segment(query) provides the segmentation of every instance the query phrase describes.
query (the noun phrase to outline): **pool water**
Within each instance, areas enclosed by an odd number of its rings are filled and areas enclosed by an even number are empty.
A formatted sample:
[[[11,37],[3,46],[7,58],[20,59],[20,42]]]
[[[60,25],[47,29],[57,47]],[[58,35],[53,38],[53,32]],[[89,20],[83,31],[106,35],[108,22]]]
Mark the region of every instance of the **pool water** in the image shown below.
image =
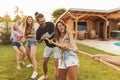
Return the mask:
[[[115,42],[114,45],[119,46],[120,46],[120,42]]]

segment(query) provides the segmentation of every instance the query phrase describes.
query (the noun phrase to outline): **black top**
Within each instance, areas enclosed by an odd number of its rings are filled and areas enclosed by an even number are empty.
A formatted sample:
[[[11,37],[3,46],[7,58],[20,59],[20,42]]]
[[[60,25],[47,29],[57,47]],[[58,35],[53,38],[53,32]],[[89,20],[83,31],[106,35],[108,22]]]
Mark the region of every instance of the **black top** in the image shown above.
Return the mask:
[[[40,25],[36,32],[36,40],[40,40],[42,36],[46,36],[50,39],[52,39],[54,37],[52,33],[54,32],[54,24],[51,22],[46,22],[46,27],[45,28],[41,28]],[[46,39],[45,41],[46,45],[50,47],[55,47],[55,45],[51,44],[49,44],[49,43]]]

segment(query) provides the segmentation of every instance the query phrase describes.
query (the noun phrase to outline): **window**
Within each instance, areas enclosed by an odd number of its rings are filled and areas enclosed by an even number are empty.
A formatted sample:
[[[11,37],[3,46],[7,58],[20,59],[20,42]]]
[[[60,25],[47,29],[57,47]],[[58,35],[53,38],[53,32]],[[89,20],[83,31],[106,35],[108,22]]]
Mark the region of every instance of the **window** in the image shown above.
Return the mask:
[[[78,31],[85,30],[87,30],[87,23],[85,22],[78,22]]]

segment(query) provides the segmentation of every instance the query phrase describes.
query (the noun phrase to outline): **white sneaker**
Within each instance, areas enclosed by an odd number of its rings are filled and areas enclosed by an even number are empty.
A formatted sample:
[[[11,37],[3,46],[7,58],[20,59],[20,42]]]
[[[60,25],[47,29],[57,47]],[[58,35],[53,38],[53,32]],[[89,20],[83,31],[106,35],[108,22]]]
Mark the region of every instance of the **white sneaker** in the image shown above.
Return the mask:
[[[26,68],[33,67],[33,65],[31,64],[29,64],[25,66],[28,67]]]
[[[44,76],[45,75],[41,76],[38,80],[43,80],[48,78],[48,75]]]
[[[31,79],[35,79],[37,77],[38,73],[39,72],[33,71],[33,73],[31,77]]]

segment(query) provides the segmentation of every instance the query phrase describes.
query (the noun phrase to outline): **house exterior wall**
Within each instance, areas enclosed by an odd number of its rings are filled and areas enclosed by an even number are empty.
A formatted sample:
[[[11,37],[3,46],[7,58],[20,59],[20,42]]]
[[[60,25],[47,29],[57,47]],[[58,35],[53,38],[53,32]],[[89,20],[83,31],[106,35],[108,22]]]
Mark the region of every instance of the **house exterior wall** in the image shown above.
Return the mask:
[[[89,32],[91,30],[95,30],[94,24],[93,21],[87,20],[87,31]]]
[[[101,12],[94,11],[90,11],[88,10],[84,11],[80,10],[82,11],[78,10],[79,11],[75,10],[76,11],[72,10],[68,10],[68,11],[65,15],[60,17],[59,19],[65,19],[66,17],[68,28],[66,29],[70,30],[74,30],[75,32],[75,38],[79,37],[78,36],[78,33],[82,31],[83,30],[83,32],[86,28],[85,29],[82,29],[82,26],[79,26],[79,30],[78,32],[78,27],[77,23],[80,22],[85,22],[87,23],[87,29],[86,31],[89,35],[90,31],[93,31],[94,30],[96,34],[98,37],[98,38],[102,38],[103,40],[107,40],[108,37],[109,39],[108,35],[110,35],[111,30],[116,30],[118,29],[117,26],[118,21],[120,21],[120,14],[118,14],[120,11],[112,12],[106,12],[102,11],[104,12],[100,11]],[[109,26],[108,21],[109,23],[108,19],[109,21],[110,19],[110,27],[107,26]]]
[[[73,30],[73,28],[74,24],[72,23],[74,23],[73,20],[69,19],[66,24],[67,26],[67,30]]]
[[[110,26],[111,28],[111,30],[117,30],[117,21],[115,20],[111,20]]]

